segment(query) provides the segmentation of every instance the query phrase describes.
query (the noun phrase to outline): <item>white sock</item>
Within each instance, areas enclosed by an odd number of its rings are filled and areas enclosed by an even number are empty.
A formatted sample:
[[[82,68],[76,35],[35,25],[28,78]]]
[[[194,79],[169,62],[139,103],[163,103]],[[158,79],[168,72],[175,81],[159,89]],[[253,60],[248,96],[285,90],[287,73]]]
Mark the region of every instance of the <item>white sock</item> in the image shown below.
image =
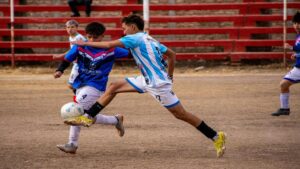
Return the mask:
[[[85,113],[86,114],[82,115],[88,118],[92,119],[92,118],[89,114]]]
[[[116,125],[118,122],[117,118],[114,116],[108,116],[100,114],[99,114],[94,118],[96,118],[96,122],[94,123],[99,124],[105,124],[112,125]]]
[[[286,109],[290,108],[289,107],[289,93],[282,93],[281,92],[280,97],[281,108]]]
[[[212,138],[213,141],[217,140],[219,136],[218,133]]]
[[[78,126],[70,126],[69,137],[69,143],[72,143],[76,146],[78,146],[78,141],[81,128]]]

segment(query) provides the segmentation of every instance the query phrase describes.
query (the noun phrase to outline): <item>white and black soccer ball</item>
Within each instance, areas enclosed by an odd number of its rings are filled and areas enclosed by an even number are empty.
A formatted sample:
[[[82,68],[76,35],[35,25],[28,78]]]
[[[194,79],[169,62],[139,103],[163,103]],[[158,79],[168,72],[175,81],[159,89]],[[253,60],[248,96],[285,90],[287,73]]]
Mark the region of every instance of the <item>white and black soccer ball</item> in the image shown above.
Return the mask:
[[[82,106],[77,103],[73,102],[68,102],[70,103],[67,103],[61,107],[61,117],[64,119],[68,119],[74,117],[79,116],[84,114],[84,110]]]

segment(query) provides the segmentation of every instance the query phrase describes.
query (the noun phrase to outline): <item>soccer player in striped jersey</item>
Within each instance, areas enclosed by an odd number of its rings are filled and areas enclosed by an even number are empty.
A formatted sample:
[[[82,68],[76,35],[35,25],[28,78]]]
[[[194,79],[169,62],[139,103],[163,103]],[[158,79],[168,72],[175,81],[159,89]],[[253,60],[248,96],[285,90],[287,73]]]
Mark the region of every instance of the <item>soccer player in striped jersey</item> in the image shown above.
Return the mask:
[[[61,77],[64,71],[70,64],[72,62],[77,59],[78,69],[79,74],[74,81],[72,85],[73,88],[76,89],[76,102],[82,106],[86,110],[90,109],[91,107],[104,92],[106,89],[109,73],[111,72],[114,62],[116,58],[120,58],[127,57],[130,51],[119,47],[111,48],[99,48],[86,46],[82,46],[74,45],[71,49],[65,56],[64,60],[62,61],[54,74],[54,77],[57,78]],[[120,137],[124,135],[123,119],[123,115],[110,116],[99,114],[89,121],[98,124],[114,125],[118,131]],[[67,153],[75,153],[78,147],[78,143],[80,131],[80,126],[75,126],[71,125],[69,133],[69,141],[67,144],[57,145],[57,148]],[[102,40],[104,36],[105,28],[103,24],[96,22],[92,22],[87,25],[85,29],[86,35],[88,42],[98,42]]]
[[[144,21],[139,15],[130,15],[122,19],[122,26],[125,36],[117,40],[104,42],[92,42],[76,41],[75,44],[89,46],[106,48],[117,47],[115,46],[124,47],[130,50],[142,75],[135,77],[130,77],[110,84],[103,96],[87,111],[90,117],[93,117],[99,113],[103,108],[109,104],[111,100],[115,97],[117,93],[129,92],[148,93],[151,95],[162,105],[177,118],[190,124],[214,142],[214,145],[217,152],[217,157],[221,157],[225,151],[225,136],[224,132],[217,132],[206,124],[203,120],[191,113],[186,111],[175,94],[172,90],[173,76],[175,57],[175,52],[162,44],[143,31],[144,29]],[[79,116],[79,117],[68,120],[68,124],[89,126],[89,119],[85,116]],[[163,55],[167,56],[167,62],[164,61]]]

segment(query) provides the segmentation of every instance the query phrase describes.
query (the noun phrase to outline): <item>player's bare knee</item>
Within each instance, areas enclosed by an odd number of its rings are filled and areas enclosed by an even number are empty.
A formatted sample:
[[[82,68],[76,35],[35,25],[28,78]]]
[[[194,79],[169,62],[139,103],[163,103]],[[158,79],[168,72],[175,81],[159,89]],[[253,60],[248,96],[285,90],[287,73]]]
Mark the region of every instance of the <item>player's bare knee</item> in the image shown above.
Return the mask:
[[[289,91],[290,84],[286,81],[282,81],[280,84],[281,93],[282,91],[284,93]]]
[[[108,89],[106,90],[109,90],[110,93],[114,93],[119,87],[118,83],[114,82],[111,82],[109,85]]]
[[[119,87],[120,89],[120,84],[116,82],[111,82],[109,85],[109,86],[106,91],[107,94],[111,96],[115,96],[117,94],[116,90],[117,91]]]
[[[285,82],[283,81],[281,81],[279,85],[280,89],[283,89],[285,85]]]

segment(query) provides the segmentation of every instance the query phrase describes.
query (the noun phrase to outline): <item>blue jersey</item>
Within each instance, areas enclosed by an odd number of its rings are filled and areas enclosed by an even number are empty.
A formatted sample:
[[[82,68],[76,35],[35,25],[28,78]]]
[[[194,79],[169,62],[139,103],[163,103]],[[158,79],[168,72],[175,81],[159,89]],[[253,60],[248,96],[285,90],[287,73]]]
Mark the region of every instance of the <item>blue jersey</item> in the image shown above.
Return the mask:
[[[137,65],[145,79],[147,85],[151,87],[156,87],[161,86],[165,84],[170,84],[172,83],[168,76],[166,69],[167,65],[163,58],[163,53],[167,52],[167,47],[161,44],[156,40],[146,33],[140,32],[135,34],[125,36],[120,39],[121,43],[126,47],[124,48],[129,48]]]
[[[80,46],[74,45],[71,49],[65,56],[65,61],[72,62],[77,59],[78,69],[79,74],[72,85],[73,89],[77,89],[83,86],[90,86],[94,87],[100,91],[105,91],[108,79],[109,73],[110,73],[116,58],[122,58],[128,56],[128,50],[118,47],[109,49],[97,48],[86,46]]]
[[[293,46],[293,50],[296,54],[296,60],[295,67],[300,68],[300,35],[299,33],[296,37],[295,45]]]

